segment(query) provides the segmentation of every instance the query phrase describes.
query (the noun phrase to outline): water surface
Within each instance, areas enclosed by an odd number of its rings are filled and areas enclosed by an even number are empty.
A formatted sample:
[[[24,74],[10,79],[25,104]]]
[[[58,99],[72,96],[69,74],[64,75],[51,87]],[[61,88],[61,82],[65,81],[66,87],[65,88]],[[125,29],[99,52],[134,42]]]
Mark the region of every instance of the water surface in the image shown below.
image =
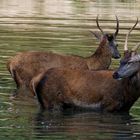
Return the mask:
[[[15,88],[15,84],[6,68],[7,59],[14,55],[18,52],[34,50],[45,51],[49,51],[66,54],[73,54],[83,56],[89,56],[94,52],[99,42],[91,35],[89,31],[98,31],[95,21],[97,14],[99,14],[100,24],[104,31],[115,32],[116,23],[115,20],[115,15],[117,15],[120,21],[120,30],[117,39],[119,45],[118,48],[123,54],[123,47],[125,36],[129,28],[131,28],[136,20],[136,16],[140,18],[140,1],[138,0],[82,0],[11,0],[1,0],[0,4],[0,76],[0,133],[1,131],[0,139],[43,139],[47,139],[52,140],[56,139],[81,140],[113,140],[111,139],[127,140],[140,139],[140,101],[137,101],[128,114],[104,114],[92,112],[51,113],[40,113],[38,103],[33,99],[29,99],[26,95],[21,99],[14,99],[9,98]],[[140,26],[138,25],[136,29],[132,32],[128,43],[130,49],[140,41]],[[116,68],[118,65],[118,60],[114,60],[110,68]]]

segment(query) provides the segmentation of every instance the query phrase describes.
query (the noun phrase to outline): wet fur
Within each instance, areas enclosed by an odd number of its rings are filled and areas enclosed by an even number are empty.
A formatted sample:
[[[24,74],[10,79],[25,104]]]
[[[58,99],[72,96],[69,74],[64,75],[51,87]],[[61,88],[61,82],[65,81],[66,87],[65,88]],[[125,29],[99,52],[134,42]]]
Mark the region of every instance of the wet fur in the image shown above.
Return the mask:
[[[36,90],[36,94],[41,97],[41,101],[43,104],[43,108],[50,109],[50,107],[56,106],[62,110],[64,106],[66,110],[65,104],[69,104],[69,107],[77,107],[81,108],[101,111],[118,112],[128,112],[136,100],[139,98],[140,94],[140,80],[139,73],[135,74],[133,77],[121,80],[120,81],[113,79],[112,75],[115,71],[107,70],[94,71],[84,70],[76,70],[68,69],[52,68],[54,69],[49,69],[42,77],[38,83],[35,89]]]
[[[108,41],[104,38],[97,49],[94,54],[89,57],[85,58],[80,56],[67,56],[53,53],[45,52],[33,52],[35,51],[19,53],[15,56],[9,59],[8,64],[7,62],[7,67],[12,76],[12,77],[15,81],[17,85],[17,88],[24,86],[28,87],[32,78],[43,72],[44,72],[51,68],[55,67],[59,67],[83,69],[108,69],[111,63],[111,59],[112,55],[107,45]]]

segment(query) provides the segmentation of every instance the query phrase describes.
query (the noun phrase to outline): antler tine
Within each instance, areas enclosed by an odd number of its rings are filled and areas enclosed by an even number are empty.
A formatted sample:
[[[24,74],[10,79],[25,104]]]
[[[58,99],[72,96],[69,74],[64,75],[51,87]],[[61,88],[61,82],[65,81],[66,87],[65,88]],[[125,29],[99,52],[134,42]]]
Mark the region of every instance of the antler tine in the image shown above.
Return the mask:
[[[96,23],[98,28],[102,33],[103,35],[104,33],[100,26],[99,27],[98,18],[98,14],[96,18]]]
[[[119,21],[117,16],[116,15],[116,20],[117,24],[116,27],[116,31],[114,35],[116,37],[118,35],[119,29]]]
[[[139,43],[131,49],[133,50],[131,51],[138,51],[136,50],[140,47],[140,43]]]
[[[138,17],[137,20],[133,27],[130,29],[126,36],[124,47],[124,51],[128,51],[128,45],[127,47],[128,37],[133,29],[135,28],[138,23]]]

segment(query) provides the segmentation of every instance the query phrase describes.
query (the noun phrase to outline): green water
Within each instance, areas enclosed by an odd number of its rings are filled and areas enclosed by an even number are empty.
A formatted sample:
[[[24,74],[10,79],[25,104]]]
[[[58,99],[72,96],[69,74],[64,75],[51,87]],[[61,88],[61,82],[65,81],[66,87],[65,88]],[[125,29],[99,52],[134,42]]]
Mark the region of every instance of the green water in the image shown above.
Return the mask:
[[[117,39],[119,45],[118,48],[123,54],[123,47],[125,36],[129,28],[131,28],[138,16],[140,18],[140,0],[59,0],[0,0],[0,74],[0,139],[7,140],[37,139],[58,140],[101,140],[127,140],[140,139],[140,101],[137,101],[130,111],[129,115],[103,114],[91,112],[84,113],[86,112],[64,114],[46,113],[43,114],[39,113],[39,107],[35,99],[30,99],[26,96],[21,99],[11,99],[10,96],[13,92],[15,88],[15,84],[6,68],[7,59],[16,54],[17,52],[33,50],[50,51],[66,54],[74,54],[82,56],[89,56],[94,52],[99,42],[91,35],[89,31],[98,31],[95,21],[97,14],[99,14],[100,24],[105,31],[111,32],[115,32],[116,23],[115,20],[115,15],[117,15],[120,21],[120,30]],[[130,35],[128,44],[131,49],[140,39],[140,26],[138,25],[136,29]],[[117,68],[119,60],[113,60],[111,68]]]

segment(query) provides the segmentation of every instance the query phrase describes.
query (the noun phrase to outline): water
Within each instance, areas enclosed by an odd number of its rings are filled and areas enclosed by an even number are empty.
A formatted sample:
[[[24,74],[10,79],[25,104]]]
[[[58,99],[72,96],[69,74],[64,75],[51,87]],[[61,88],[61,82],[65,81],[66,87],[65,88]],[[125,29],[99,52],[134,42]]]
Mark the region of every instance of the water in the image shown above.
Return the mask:
[[[16,140],[29,139],[47,139],[52,140],[56,139],[63,140],[61,139],[74,140],[110,140],[114,139],[125,140],[136,140],[140,139],[140,101],[137,101],[128,114],[104,114],[92,112],[81,112],[61,113],[61,114],[48,112],[42,113],[39,112],[39,107],[36,101],[25,96],[19,99],[11,99],[10,96],[13,92],[15,88],[15,84],[6,68],[7,59],[16,54],[17,52],[33,50],[50,51],[66,54],[74,54],[84,56],[89,56],[95,51],[98,41],[90,34],[89,30],[98,31],[95,22],[97,14],[99,14],[100,24],[105,31],[114,32],[116,24],[114,15],[117,15],[120,21],[120,31],[117,38],[119,45],[119,49],[122,53],[125,35],[132,26],[136,20],[136,16],[140,18],[140,1],[138,0],[82,0],[11,0],[1,0],[0,4],[0,76],[0,133],[1,131],[0,139]],[[140,31],[139,33],[140,26],[138,25],[136,29],[132,32],[128,43],[130,49],[140,40]],[[110,68],[116,68],[118,65],[118,60],[114,60]]]

